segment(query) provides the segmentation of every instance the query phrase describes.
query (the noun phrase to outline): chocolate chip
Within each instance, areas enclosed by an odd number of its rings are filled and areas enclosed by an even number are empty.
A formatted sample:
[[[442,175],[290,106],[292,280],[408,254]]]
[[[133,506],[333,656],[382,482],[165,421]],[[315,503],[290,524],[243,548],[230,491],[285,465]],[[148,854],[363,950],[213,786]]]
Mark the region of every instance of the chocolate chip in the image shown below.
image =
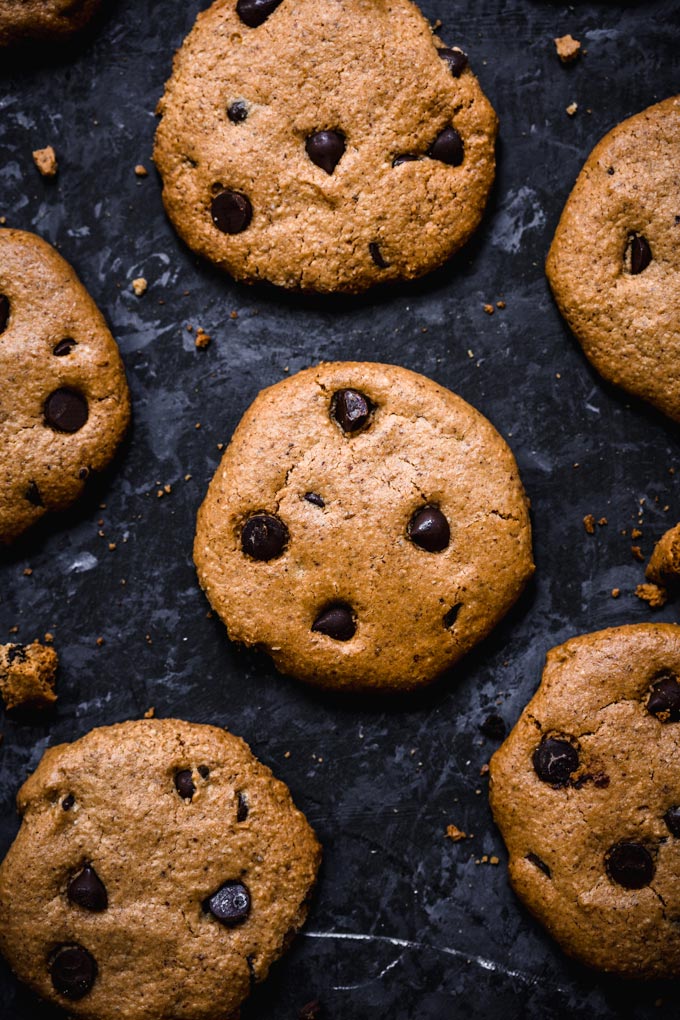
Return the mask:
[[[249,806],[245,795],[240,790],[237,794],[237,822],[242,822],[247,819],[249,812]]]
[[[252,206],[247,196],[240,192],[226,189],[218,192],[213,198],[211,204],[211,213],[214,224],[223,233],[233,235],[240,233],[248,227],[252,218]]]
[[[187,800],[191,800],[195,792],[195,786],[193,781],[191,769],[179,770],[175,775],[174,780],[176,789],[182,799]]]
[[[74,806],[75,802],[75,798],[73,794],[68,794],[62,801],[61,806],[64,811],[69,811]]]
[[[629,238],[630,252],[630,271],[632,275],[637,275],[647,268],[652,259],[652,254],[651,249],[646,239],[641,235],[633,235]]]
[[[551,869],[544,861],[533,852],[529,852],[526,856],[526,859],[532,863],[548,877],[551,878]]]
[[[442,162],[451,166],[458,166],[463,163],[464,155],[464,143],[459,133],[455,128],[448,126],[441,131],[430,147],[428,154],[431,158]]]
[[[444,625],[447,629],[451,629],[455,624],[460,611],[463,605],[459,603],[454,605],[444,614],[443,621]]]
[[[448,522],[444,514],[437,508],[433,506],[425,506],[413,514],[407,528],[408,536],[415,545],[430,553],[440,552],[448,546],[450,539],[450,530]]]
[[[504,739],[506,731],[506,726],[504,720],[497,714],[493,713],[488,715],[479,727],[480,732],[489,739],[500,742]]]
[[[325,508],[325,502],[323,498],[319,495],[313,492],[307,492],[304,497],[306,501],[307,501],[318,507]]]
[[[268,561],[277,557],[285,550],[289,537],[288,530],[285,525],[278,517],[263,512],[251,516],[244,524],[241,535],[241,543],[243,552],[255,559],[261,561]]]
[[[69,355],[76,345],[76,341],[71,338],[65,338],[57,343],[53,349],[53,355],[60,357]]]
[[[670,674],[659,677],[652,685],[651,692],[647,701],[647,710],[664,723],[676,722],[680,721],[680,684],[676,676]]]
[[[43,507],[44,505],[38,486],[34,481],[29,481],[28,485],[25,491],[25,498],[33,505],[37,507]]]
[[[236,100],[227,107],[227,116],[232,123],[241,123],[247,119],[248,115],[248,108],[246,102],[242,100]]]
[[[54,430],[71,434],[80,430],[88,420],[88,404],[84,396],[77,390],[64,387],[56,390],[46,399],[44,406],[44,415],[46,423]]]
[[[78,474],[78,478],[83,481],[89,477],[91,469],[86,466],[84,466],[79,469]]]
[[[379,244],[375,242],[371,242],[369,245],[369,252],[375,264],[382,269],[390,268],[390,263],[386,261],[381,251]]]
[[[249,891],[245,885],[238,881],[227,881],[214,893],[204,901],[203,906],[206,911],[210,913],[220,922],[226,926],[231,927],[243,921],[248,917],[251,907],[251,900]]]
[[[311,134],[306,141],[306,152],[312,162],[327,173],[331,175],[345,152],[345,138],[341,132],[330,130],[324,130]]]
[[[620,885],[628,889],[639,889],[650,884],[654,876],[655,870],[655,864],[648,850],[640,844],[629,842],[621,842],[612,846],[605,855],[605,867],[611,879]]]
[[[238,0],[236,7],[237,13],[243,23],[252,28],[260,27],[276,9],[283,0]]]
[[[93,867],[86,865],[70,882],[67,889],[68,899],[73,903],[89,911],[100,912],[106,910],[108,903],[108,897],[106,889]]]
[[[348,641],[355,635],[356,626],[352,610],[346,603],[336,603],[324,609],[315,620],[312,627],[312,631],[321,633],[339,641]]]
[[[98,971],[97,963],[92,955],[81,945],[76,943],[60,946],[53,954],[48,965],[52,983],[57,993],[66,998],[74,1001],[83,998],[91,989],[97,977]]]
[[[403,163],[419,161],[421,157],[416,154],[410,153],[402,153],[395,156],[392,163],[392,167],[395,168],[403,164]]]
[[[200,776],[205,780],[209,777],[210,771],[208,767],[204,765],[199,765],[197,770]]]
[[[332,398],[330,412],[332,417],[345,433],[354,433],[365,427],[371,417],[373,405],[367,397],[359,391],[352,389],[343,389],[336,392]]]
[[[458,49],[444,48],[438,49],[438,56],[446,62],[453,77],[458,78],[468,65],[468,56],[462,51]]]
[[[10,308],[9,299],[4,295],[0,295],[0,335],[6,329],[9,318]]]
[[[676,837],[680,837],[680,806],[670,807],[664,816],[664,820],[671,834]]]
[[[545,737],[534,752],[532,759],[535,771],[541,781],[557,786],[563,786],[568,782],[572,773],[576,771],[579,765],[579,756],[578,751],[569,741],[554,737]]]

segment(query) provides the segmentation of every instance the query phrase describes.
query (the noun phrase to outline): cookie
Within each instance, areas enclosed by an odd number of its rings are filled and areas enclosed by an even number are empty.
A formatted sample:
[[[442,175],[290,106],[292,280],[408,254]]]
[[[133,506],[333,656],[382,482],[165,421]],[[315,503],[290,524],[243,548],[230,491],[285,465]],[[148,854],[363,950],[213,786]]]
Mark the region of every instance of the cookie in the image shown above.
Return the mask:
[[[23,819],[18,835],[0,869],[0,948],[18,977],[42,997],[87,1020],[151,1020],[174,1017],[186,1020],[223,1020],[246,998],[253,983],[262,980],[304,920],[321,850],[303,815],[294,807],[288,789],[254,758],[244,741],[218,728],[172,720],[141,720],[93,730],[78,741],[50,749],[17,795]]]
[[[519,897],[568,954],[588,965],[615,974],[642,978],[678,977],[680,969],[680,626],[665,624],[644,624],[614,628],[575,638],[549,651],[540,687],[490,764],[492,811],[508,848],[510,881]]]
[[[673,528],[666,531],[655,546],[644,574],[648,580],[656,585],[676,591],[680,586],[680,524],[676,524]]]
[[[591,153],[564,208],[547,260],[547,273],[557,304],[590,361],[604,378],[650,403],[675,420],[680,421],[680,202],[678,196],[678,169],[680,165],[680,97],[675,96],[648,108],[610,131]]]
[[[478,224],[494,177],[496,117],[461,49],[447,47],[408,0],[219,0],[201,15],[175,58],[174,71],[157,109],[160,114],[154,157],[163,179],[163,196],[168,215],[187,245],[239,279],[251,282],[267,280],[282,287],[316,291],[361,291],[376,283],[417,277],[439,266],[468,239]]]
[[[51,707],[56,701],[55,685],[58,662],[57,652],[51,647],[34,642],[27,645],[13,643],[0,646],[0,695],[7,710],[18,708],[41,709]]]
[[[87,478],[108,465],[127,427],[130,412],[128,388],[118,348],[100,312],[66,261],[48,244],[33,234],[0,228],[0,420],[0,542],[11,541],[50,510],[63,510],[81,494]]]
[[[100,6],[101,0],[0,0],[0,46],[31,40],[41,41],[60,40],[80,30],[89,21]]]
[[[489,422],[465,401],[425,377],[396,366],[365,363],[333,363],[308,369],[261,392],[241,421],[213,479],[198,516],[194,555],[201,585],[235,641],[266,648],[280,670],[312,683],[345,689],[408,689],[431,681],[484,637],[513,604],[533,571],[527,503],[511,451]]]

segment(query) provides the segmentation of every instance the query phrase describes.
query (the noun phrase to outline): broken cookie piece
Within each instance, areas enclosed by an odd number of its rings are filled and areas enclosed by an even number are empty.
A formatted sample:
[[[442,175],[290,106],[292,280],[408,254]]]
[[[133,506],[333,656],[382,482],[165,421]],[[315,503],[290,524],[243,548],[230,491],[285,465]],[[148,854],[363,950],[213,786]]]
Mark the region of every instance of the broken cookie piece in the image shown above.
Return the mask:
[[[52,178],[56,175],[58,168],[58,164],[55,151],[51,145],[47,147],[33,151],[32,155],[36,166],[41,175],[44,177]]]
[[[557,54],[561,62],[565,64],[575,61],[580,54],[581,50],[581,46],[580,42],[572,37],[570,33],[567,35],[554,39]]]
[[[680,588],[680,524],[678,524],[666,532],[655,546],[645,572],[646,579],[652,583],[664,588]]]
[[[668,591],[663,587],[653,583],[642,583],[636,586],[635,592],[636,596],[647,603],[652,608],[660,608],[664,606],[668,598]]]
[[[17,707],[43,709],[52,705],[57,699],[54,688],[58,661],[56,650],[36,642],[28,645],[14,644],[0,645],[0,693],[8,711]]]

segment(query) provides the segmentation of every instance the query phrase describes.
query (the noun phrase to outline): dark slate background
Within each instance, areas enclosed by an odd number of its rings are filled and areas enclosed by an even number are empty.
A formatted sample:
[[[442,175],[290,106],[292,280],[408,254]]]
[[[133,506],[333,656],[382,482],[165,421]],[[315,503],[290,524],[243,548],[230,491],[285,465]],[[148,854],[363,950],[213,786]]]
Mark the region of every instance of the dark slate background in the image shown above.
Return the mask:
[[[622,531],[642,522],[644,554],[678,517],[677,428],[606,385],[592,371],[557,314],[544,279],[543,261],[564,200],[593,144],[615,123],[679,89],[680,3],[578,4],[572,7],[533,0],[424,0],[425,14],[444,21],[443,39],[464,47],[501,119],[498,180],[478,236],[447,267],[420,283],[351,300],[305,298],[236,284],[191,256],[166,221],[150,156],[155,125],[154,108],[170,70],[172,54],[192,24],[201,0],[112,0],[103,18],[78,44],[35,56],[0,54],[0,212],[11,226],[35,231],[60,248],[103,310],[123,351],[134,402],[134,428],[118,462],[77,510],[30,533],[0,564],[0,639],[30,640],[51,630],[61,658],[58,708],[51,719],[29,723],[4,717],[0,750],[0,853],[16,832],[14,795],[47,746],[146,711],[226,726],[247,739],[257,755],[287,782],[325,845],[325,863],[306,932],[244,1009],[244,1020],[294,1020],[304,1003],[319,998],[327,1019],[443,1020],[447,1018],[676,1017],[678,987],[640,986],[599,977],[568,961],[517,902],[507,885],[504,848],[490,816],[481,768],[496,747],[478,728],[492,710],[512,725],[537,685],[546,650],[574,634],[631,621],[677,620],[677,606],[653,614],[632,592],[644,573]],[[432,376],[480,408],[512,444],[534,508],[536,581],[497,632],[450,677],[423,694],[394,703],[338,700],[277,675],[266,656],[232,647],[198,587],[190,555],[196,511],[220,457],[219,450],[260,388],[323,358],[393,361]],[[4,965],[0,973],[0,1010],[3,1020],[33,1020],[56,1015],[21,990]],[[571,69],[560,65],[551,39],[568,31],[581,40],[588,53]],[[49,143],[56,147],[61,170],[55,183],[39,178],[30,151]],[[214,339],[207,351],[197,351],[185,324],[201,325]],[[475,836],[455,845],[443,835],[448,822]],[[589,512],[610,522],[589,537],[581,520]],[[147,296],[135,298],[129,284],[140,275],[150,280]],[[508,307],[488,317],[482,305],[503,299]],[[500,867],[474,863],[485,853],[501,856]],[[140,181],[132,170],[141,161],[151,174]],[[172,485],[172,494],[157,499],[158,483]],[[574,119],[564,113],[572,100],[579,104]]]

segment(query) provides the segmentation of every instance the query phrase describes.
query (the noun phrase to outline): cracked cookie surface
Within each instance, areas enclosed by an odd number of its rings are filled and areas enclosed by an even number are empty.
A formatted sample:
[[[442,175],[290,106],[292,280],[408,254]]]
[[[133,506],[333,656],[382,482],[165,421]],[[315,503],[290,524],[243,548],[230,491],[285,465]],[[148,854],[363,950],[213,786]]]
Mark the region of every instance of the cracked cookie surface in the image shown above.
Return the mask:
[[[80,30],[89,21],[100,6],[101,0],[19,0],[0,0],[0,46],[31,40],[43,41],[64,38]]]
[[[607,380],[649,402],[670,417],[680,422],[680,95],[652,106],[618,125],[601,140],[589,157],[566,203],[547,260],[547,273],[557,304],[590,361]]]
[[[426,377],[395,366],[370,363],[331,363],[308,369],[261,392],[242,419],[212,481],[198,517],[194,556],[202,587],[235,641],[265,647],[280,670],[312,683],[344,689],[409,689],[433,680],[487,634],[515,601],[533,571],[527,503],[512,453],[494,427],[469,404]]]
[[[174,71],[157,109],[160,114],[154,157],[163,180],[163,195],[167,213],[186,244],[238,278],[251,282],[266,280],[287,288],[324,291],[361,291],[376,283],[418,277],[441,264],[468,239],[478,224],[494,177],[496,116],[461,50],[445,46],[410,0],[282,0],[260,4],[255,0],[220,0],[201,15],[175,58]]]
[[[492,810],[509,851],[509,875],[516,893],[567,953],[595,968],[630,977],[676,977],[680,972],[680,706],[680,627],[668,624],[642,624],[614,628],[574,638],[549,652],[540,687],[490,764]]]
[[[252,982],[262,980],[304,920],[321,850],[303,815],[294,807],[288,789],[254,758],[245,742],[221,729],[174,720],[142,720],[94,730],[78,741],[50,749],[17,795],[23,821],[17,837],[0,869],[0,947],[16,974],[42,997],[87,1020],[154,1020],[170,1016],[190,1020],[223,1020],[248,995]]]
[[[0,485],[0,542],[11,541],[50,510],[63,510],[79,497],[91,472],[102,470],[112,458],[128,424],[130,413],[128,386],[118,348],[103,317],[68,263],[47,243],[34,234],[0,228]]]

